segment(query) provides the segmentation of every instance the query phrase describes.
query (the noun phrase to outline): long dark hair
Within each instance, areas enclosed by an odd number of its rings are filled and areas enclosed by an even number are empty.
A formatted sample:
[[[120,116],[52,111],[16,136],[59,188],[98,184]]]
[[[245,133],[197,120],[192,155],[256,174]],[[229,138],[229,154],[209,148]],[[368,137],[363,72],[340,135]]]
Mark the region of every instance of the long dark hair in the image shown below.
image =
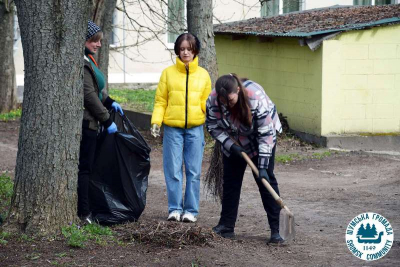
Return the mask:
[[[180,47],[182,43],[184,40],[188,41],[188,42],[190,46],[193,51],[194,57],[195,57],[199,54],[201,47],[199,39],[194,35],[190,33],[184,33],[180,35],[179,35],[176,40],[174,46],[174,50],[175,54],[179,57],[180,51]]]
[[[217,99],[219,107],[221,108],[221,103],[220,99],[224,99],[224,102],[227,103],[228,108],[234,117],[238,119],[241,123],[249,127],[251,126],[252,122],[251,112],[250,110],[247,92],[245,88],[241,82],[239,77],[236,74],[232,73],[231,74],[220,76],[216,82],[215,86],[218,97]],[[236,93],[239,86],[238,101],[234,107],[230,108],[228,104],[229,100],[228,95],[232,93]]]

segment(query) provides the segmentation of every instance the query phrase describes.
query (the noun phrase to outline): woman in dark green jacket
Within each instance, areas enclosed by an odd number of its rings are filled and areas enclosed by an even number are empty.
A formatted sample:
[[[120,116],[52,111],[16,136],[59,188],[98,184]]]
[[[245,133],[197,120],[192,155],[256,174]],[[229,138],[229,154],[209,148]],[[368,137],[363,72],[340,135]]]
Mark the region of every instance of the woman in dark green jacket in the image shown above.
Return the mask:
[[[106,87],[104,74],[100,70],[93,56],[101,46],[101,42],[103,35],[100,28],[92,21],[88,21],[88,31],[86,36],[84,62],[84,109],[82,125],[82,137],[80,147],[79,169],[78,176],[78,215],[84,223],[90,223],[92,222],[88,196],[89,180],[91,173],[96,149],[97,133],[100,124],[107,130],[108,134],[112,134],[116,132],[117,128],[114,122],[110,119],[109,110],[112,109],[123,114],[121,106],[107,95],[104,89]]]

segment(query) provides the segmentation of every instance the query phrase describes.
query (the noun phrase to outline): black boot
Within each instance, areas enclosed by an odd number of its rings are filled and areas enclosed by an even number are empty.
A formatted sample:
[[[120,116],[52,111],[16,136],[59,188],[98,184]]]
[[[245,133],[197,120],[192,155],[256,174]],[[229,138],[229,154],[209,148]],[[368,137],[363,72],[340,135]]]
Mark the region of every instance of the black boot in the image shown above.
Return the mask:
[[[272,231],[271,233],[271,237],[269,241],[268,242],[268,243],[275,244],[283,244],[285,242],[283,238],[280,236],[279,231]]]
[[[234,228],[233,227],[229,227],[224,225],[218,225],[212,228],[213,232],[225,238],[234,238],[235,236],[234,232]]]
[[[93,222],[92,213],[90,213],[88,214],[83,216],[79,216],[80,219],[82,224],[85,225],[94,223]]]

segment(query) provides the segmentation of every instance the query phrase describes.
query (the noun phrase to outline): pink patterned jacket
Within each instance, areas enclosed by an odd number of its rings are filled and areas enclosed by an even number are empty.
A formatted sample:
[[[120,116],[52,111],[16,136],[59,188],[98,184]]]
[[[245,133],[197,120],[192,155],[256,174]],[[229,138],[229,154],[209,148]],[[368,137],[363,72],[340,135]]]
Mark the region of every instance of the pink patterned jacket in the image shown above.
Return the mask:
[[[226,156],[230,156],[230,149],[234,142],[231,137],[239,143],[251,158],[259,154],[258,165],[259,168],[267,168],[274,147],[276,143],[276,132],[282,132],[282,126],[275,105],[267,95],[262,87],[258,84],[250,80],[246,80],[243,84],[248,94],[250,108],[252,115],[252,123],[251,128],[242,124],[232,116],[228,109],[223,105],[218,106],[217,94],[215,90],[212,91],[207,101],[206,106],[207,111],[206,118],[206,128],[213,138],[221,143],[223,152]]]

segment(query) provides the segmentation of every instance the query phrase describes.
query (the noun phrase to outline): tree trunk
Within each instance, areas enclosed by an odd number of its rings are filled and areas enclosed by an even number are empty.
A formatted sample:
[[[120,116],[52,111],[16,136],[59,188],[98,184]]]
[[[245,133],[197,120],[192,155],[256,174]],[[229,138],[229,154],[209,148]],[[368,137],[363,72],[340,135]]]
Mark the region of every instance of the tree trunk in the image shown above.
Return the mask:
[[[108,84],[108,73],[109,57],[109,53],[110,39],[113,27],[112,22],[113,14],[116,7],[117,0],[94,0],[94,8],[92,18],[93,21],[102,29],[104,36],[101,49],[97,52],[97,59],[99,66],[100,70],[105,74],[106,84]]]
[[[14,62],[13,54],[14,30],[14,14],[13,7],[9,7],[9,11],[7,11],[6,2],[1,0],[0,1],[0,69],[0,113],[9,111],[16,108],[17,102],[17,93]]]
[[[218,71],[216,57],[216,53],[214,41],[213,24],[212,4],[212,0],[187,0],[187,15],[188,31],[196,35],[199,39],[201,43],[201,50],[199,56],[199,62],[200,66],[204,67],[209,73],[212,81],[212,86],[214,87],[216,79],[218,78]]]
[[[89,6],[89,1],[75,0],[51,0],[45,1],[15,0],[18,12],[24,56],[25,78],[24,99],[22,107],[22,113],[14,189],[10,211],[6,227],[7,231],[42,235],[57,233],[61,227],[76,219],[77,193],[77,176],[83,105],[83,49],[86,32]]]

